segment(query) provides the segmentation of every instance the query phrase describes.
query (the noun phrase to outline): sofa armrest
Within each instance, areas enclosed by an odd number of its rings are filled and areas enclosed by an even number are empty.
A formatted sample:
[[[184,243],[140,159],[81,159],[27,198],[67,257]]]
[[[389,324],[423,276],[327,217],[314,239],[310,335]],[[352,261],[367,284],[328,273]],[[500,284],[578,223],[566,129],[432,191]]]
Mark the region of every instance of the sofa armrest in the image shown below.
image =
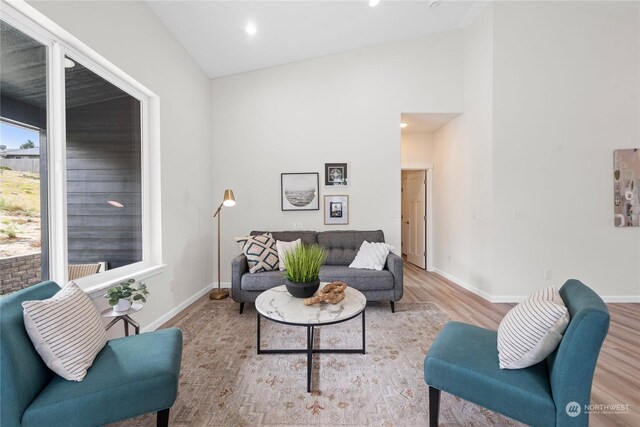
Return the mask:
[[[232,298],[237,302],[242,302],[236,298],[240,297],[241,279],[244,274],[248,272],[248,268],[247,259],[244,254],[240,254],[232,260],[232,275],[231,282],[232,294]]]
[[[403,262],[402,258],[394,253],[390,252],[387,257],[387,260],[385,268],[391,273],[394,278],[394,301],[397,301],[401,299],[403,294]]]

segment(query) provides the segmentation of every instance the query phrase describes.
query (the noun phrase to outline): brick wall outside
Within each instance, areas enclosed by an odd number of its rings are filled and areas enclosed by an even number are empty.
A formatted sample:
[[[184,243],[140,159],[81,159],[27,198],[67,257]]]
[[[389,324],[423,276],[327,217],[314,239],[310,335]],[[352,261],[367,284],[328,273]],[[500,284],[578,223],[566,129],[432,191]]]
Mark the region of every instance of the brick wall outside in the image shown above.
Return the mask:
[[[4,258],[0,259],[0,295],[2,295],[26,288],[40,282],[41,280],[41,255],[40,252],[16,257]]]

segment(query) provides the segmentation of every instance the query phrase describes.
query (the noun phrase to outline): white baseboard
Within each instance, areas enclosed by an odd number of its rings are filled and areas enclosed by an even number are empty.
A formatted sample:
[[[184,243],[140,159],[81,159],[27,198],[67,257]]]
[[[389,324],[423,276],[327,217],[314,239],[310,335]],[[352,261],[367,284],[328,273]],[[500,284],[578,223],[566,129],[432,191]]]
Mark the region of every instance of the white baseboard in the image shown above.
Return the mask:
[[[499,295],[497,296],[492,296],[489,300],[490,302],[495,303],[518,303],[523,301],[527,299],[529,295],[521,296],[517,296]]]
[[[501,295],[493,296],[463,281],[452,275],[437,268],[434,268],[433,271],[454,283],[480,296],[491,303],[518,303],[524,301],[529,295]],[[640,296],[630,295],[625,296],[600,296],[605,303],[640,303]]]
[[[217,288],[217,283],[212,283],[196,293],[182,303],[171,310],[145,327],[141,328],[141,332],[147,332],[155,330],[192,304],[204,295],[210,292],[215,288]],[[220,288],[231,288],[231,283],[229,282],[222,282]]]
[[[640,296],[601,296],[601,297],[605,303],[640,303]]]
[[[434,266],[433,271],[438,274],[456,284],[470,291],[475,294],[480,296],[488,301],[492,302],[491,300],[492,296],[484,291],[483,291],[472,285],[463,281],[456,277]]]

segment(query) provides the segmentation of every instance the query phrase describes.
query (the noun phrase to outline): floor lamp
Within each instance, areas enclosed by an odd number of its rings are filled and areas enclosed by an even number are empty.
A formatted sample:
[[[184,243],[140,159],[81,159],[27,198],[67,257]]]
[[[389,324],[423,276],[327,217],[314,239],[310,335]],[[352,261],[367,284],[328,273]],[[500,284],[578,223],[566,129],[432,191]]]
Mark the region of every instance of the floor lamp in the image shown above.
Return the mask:
[[[220,217],[222,206],[233,207],[236,203],[232,189],[225,189],[223,201],[215,211],[214,218],[217,217],[217,268],[218,288],[209,294],[209,298],[213,300],[220,300],[229,296],[229,289],[221,289],[220,286],[221,281],[220,264]]]

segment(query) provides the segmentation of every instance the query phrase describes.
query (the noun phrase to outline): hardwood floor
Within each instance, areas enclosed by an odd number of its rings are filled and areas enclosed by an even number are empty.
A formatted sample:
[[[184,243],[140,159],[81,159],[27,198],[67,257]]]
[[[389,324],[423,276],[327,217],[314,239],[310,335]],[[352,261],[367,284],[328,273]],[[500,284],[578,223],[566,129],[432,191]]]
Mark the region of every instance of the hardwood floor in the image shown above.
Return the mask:
[[[591,405],[609,405],[616,404],[629,405],[629,412],[613,414],[592,413],[590,417],[590,426],[640,426],[640,333],[640,304],[608,304],[611,317],[610,329],[600,354],[596,369],[592,390]],[[497,304],[491,303],[463,288],[434,273],[430,273],[405,262],[404,277],[404,294],[401,302],[432,302],[443,308],[451,319],[473,324],[492,329],[496,329],[500,321],[513,304]]]
[[[625,414],[612,414],[592,413],[590,417],[590,425],[608,427],[612,426],[633,427],[640,427],[640,338],[640,304],[608,304],[611,317],[610,329],[601,351],[596,369],[592,390],[591,405],[610,405],[614,404],[629,405],[629,412]],[[497,330],[498,323],[514,304],[494,304],[434,273],[430,273],[405,262],[404,275],[404,295],[398,306],[399,310],[402,303],[432,302],[444,309],[452,320],[456,320]],[[169,327],[174,325],[198,305],[207,303],[210,299],[205,295],[181,313],[167,322],[163,327]]]

